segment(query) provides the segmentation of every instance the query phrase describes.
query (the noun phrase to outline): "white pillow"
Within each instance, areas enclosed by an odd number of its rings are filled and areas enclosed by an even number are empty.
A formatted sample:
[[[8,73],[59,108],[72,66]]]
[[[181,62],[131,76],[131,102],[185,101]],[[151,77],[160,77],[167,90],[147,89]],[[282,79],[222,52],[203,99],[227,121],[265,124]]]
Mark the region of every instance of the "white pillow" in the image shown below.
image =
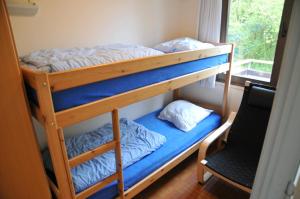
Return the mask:
[[[216,47],[213,44],[200,42],[201,41],[195,40],[187,37],[185,38],[180,38],[165,42],[159,44],[154,47],[154,49],[161,51],[165,53],[170,53],[183,51],[194,50],[198,50],[212,48]]]
[[[184,100],[178,100],[169,104],[161,111],[159,116],[158,117],[159,119],[166,120],[172,123],[179,129],[183,131],[187,132],[194,128],[197,124],[208,116],[209,116],[212,111],[212,110],[205,109],[201,107]]]

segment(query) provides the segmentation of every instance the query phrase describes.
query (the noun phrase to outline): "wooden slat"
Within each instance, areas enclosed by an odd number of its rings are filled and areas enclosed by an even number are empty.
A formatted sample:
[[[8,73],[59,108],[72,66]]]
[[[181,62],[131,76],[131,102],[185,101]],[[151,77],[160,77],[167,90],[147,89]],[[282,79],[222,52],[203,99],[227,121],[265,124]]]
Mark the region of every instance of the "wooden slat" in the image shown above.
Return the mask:
[[[56,113],[56,117],[58,125],[62,127],[65,127],[79,122],[113,110],[117,107],[121,108],[125,106],[148,98],[176,89],[208,77],[214,74],[217,74],[229,70],[229,64],[227,63],[207,69],[165,81],[154,84],[137,89],[124,93],[93,102],[76,107],[67,110],[61,111]]]
[[[52,91],[56,91],[100,81],[122,76],[135,73],[158,68],[172,65],[200,59],[208,57],[213,56],[229,53],[231,52],[231,45],[224,45],[222,46],[216,46],[215,48],[202,50],[188,51],[168,54],[157,56],[148,57],[124,61],[100,65],[96,66],[84,67],[67,71],[51,73],[49,75],[49,79]]]
[[[118,110],[116,109],[114,109],[112,113],[112,121],[113,127],[114,141],[116,142],[115,153],[116,166],[116,170],[118,177],[118,187],[119,197],[122,199],[124,198],[124,190],[123,171],[122,166],[121,147],[121,140],[120,136],[119,117]]]
[[[101,189],[112,182],[118,179],[118,175],[116,174],[114,174],[106,178],[102,181],[101,181],[94,185],[84,190],[76,195],[76,199],[84,199],[100,190]]]
[[[229,58],[229,62],[230,64],[229,69],[226,73],[224,85],[224,90],[222,104],[222,113],[223,119],[227,117],[226,116],[228,113],[229,103],[228,105],[229,97],[229,93],[231,81],[231,75],[233,66],[234,50],[234,44],[232,44],[231,47],[231,52]]]
[[[65,163],[64,154],[66,154],[62,151],[58,128],[55,116],[52,99],[51,92],[48,79],[47,74],[41,74],[36,77],[37,83],[37,94],[39,102],[40,110],[45,119],[44,125],[46,133],[48,144],[49,151],[50,153],[53,166],[59,190],[59,194],[60,194],[59,198],[69,199],[73,198],[74,194],[70,186],[68,177],[69,167]]]
[[[225,122],[225,118],[226,119],[229,112],[229,96],[231,80],[231,75],[233,67],[234,49],[234,44],[231,44],[231,48],[232,48],[229,58],[229,62],[230,64],[229,69],[226,73],[225,77],[224,88],[222,104],[222,110],[223,122]],[[223,140],[227,138],[226,133],[223,137],[218,140],[218,142],[217,147],[220,149],[222,145]]]
[[[110,150],[111,150],[115,149],[116,145],[116,141],[111,141],[96,148],[81,154],[69,160],[69,164],[71,168],[72,168],[93,158]]]

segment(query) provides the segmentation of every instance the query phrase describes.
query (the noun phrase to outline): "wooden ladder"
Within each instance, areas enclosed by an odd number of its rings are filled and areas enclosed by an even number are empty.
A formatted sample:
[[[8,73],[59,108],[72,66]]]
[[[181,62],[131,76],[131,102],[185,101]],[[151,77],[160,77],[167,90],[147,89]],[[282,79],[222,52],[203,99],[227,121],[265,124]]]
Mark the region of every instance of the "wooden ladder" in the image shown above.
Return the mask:
[[[67,150],[65,145],[63,129],[57,124],[55,111],[53,106],[49,106],[49,104],[53,104],[52,100],[51,91],[49,80],[46,74],[42,73],[37,77],[42,84],[37,84],[37,94],[42,116],[44,119],[44,125],[47,137],[49,152],[50,152],[54,170],[57,182],[57,186],[49,179],[50,186],[57,198],[64,199],[74,198],[79,199],[85,198],[95,193],[107,185],[116,180],[118,181],[119,198],[124,198],[124,188],[122,168],[120,136],[119,121],[118,109],[114,109],[112,112],[113,136],[113,140],[92,150],[83,153],[68,160]],[[75,192],[72,179],[71,170],[72,168],[89,160],[110,150],[115,150],[116,169],[116,173],[77,194]]]
[[[116,180],[118,181],[118,186],[119,198],[124,198],[124,187],[122,167],[121,150],[120,135],[119,118],[118,109],[114,109],[112,112],[113,137],[113,140],[109,142],[94,149],[79,155],[69,160],[68,159],[70,169],[75,166],[93,158],[98,155],[102,154],[113,149],[115,153],[116,173],[108,177],[94,185],[77,194],[75,198],[79,199],[88,197],[89,196],[103,188],[107,185]]]

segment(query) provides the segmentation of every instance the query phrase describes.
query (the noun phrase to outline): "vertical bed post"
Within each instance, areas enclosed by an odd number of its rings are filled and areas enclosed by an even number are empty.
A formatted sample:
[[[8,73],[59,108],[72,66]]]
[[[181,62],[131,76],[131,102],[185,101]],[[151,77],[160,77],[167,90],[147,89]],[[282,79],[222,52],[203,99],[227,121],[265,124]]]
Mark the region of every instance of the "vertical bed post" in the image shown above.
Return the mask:
[[[49,151],[51,155],[52,164],[54,169],[55,174],[59,192],[59,197],[57,198],[64,199],[70,199],[75,197],[74,189],[71,188],[74,186],[69,184],[70,180],[69,178],[70,174],[69,165],[66,165],[65,157],[64,157],[66,153],[65,148],[61,144],[59,133],[59,128],[57,124],[53,104],[50,86],[48,76],[46,73],[41,73],[36,76],[37,80],[37,95],[40,109],[44,119],[44,125],[46,133]]]
[[[176,101],[174,100],[179,100],[180,98],[180,89],[178,88],[179,89],[175,89],[173,92],[173,100]]]
[[[228,114],[228,110],[229,106],[228,103],[229,99],[229,92],[231,80],[231,75],[233,64],[234,48],[234,44],[231,44],[231,52],[229,56],[229,69],[226,73],[224,84],[224,89],[222,105],[222,113],[223,121],[225,121]]]
[[[224,89],[222,105],[222,120],[224,123],[227,119],[229,112],[229,93],[231,81],[231,75],[233,66],[234,48],[234,44],[231,44],[231,52],[229,56],[229,69],[226,73],[224,84]],[[217,148],[219,149],[222,147],[223,141],[227,139],[228,132],[226,133],[218,139],[217,144]]]
[[[115,152],[116,168],[116,172],[118,176],[118,184],[119,198],[123,199],[124,197],[124,185],[122,168],[122,164],[121,149],[121,145],[120,140],[121,142],[120,136],[119,117],[118,110],[116,109],[115,108],[112,112],[112,120],[113,128],[114,140],[116,143]]]

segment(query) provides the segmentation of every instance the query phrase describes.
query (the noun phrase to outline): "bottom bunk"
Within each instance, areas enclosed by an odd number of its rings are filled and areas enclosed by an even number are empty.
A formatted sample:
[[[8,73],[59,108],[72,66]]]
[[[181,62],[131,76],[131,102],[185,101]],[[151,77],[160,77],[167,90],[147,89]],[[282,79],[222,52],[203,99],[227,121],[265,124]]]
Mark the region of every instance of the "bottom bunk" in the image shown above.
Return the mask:
[[[189,132],[184,132],[178,129],[171,123],[158,119],[158,116],[161,110],[157,110],[142,117],[135,120],[137,123],[142,125],[151,131],[156,132],[166,137],[166,142],[159,148],[150,154],[144,157],[140,160],[129,166],[123,170],[124,182],[124,189],[126,194],[126,190],[132,189],[132,187],[175,158],[180,154],[191,147],[194,144],[205,138],[209,133],[220,126],[222,120],[221,116],[213,112]],[[94,199],[99,198],[114,198],[118,196],[117,182],[114,182],[100,190],[88,198]],[[136,193],[130,196],[133,196],[140,191],[139,190],[134,192]]]

